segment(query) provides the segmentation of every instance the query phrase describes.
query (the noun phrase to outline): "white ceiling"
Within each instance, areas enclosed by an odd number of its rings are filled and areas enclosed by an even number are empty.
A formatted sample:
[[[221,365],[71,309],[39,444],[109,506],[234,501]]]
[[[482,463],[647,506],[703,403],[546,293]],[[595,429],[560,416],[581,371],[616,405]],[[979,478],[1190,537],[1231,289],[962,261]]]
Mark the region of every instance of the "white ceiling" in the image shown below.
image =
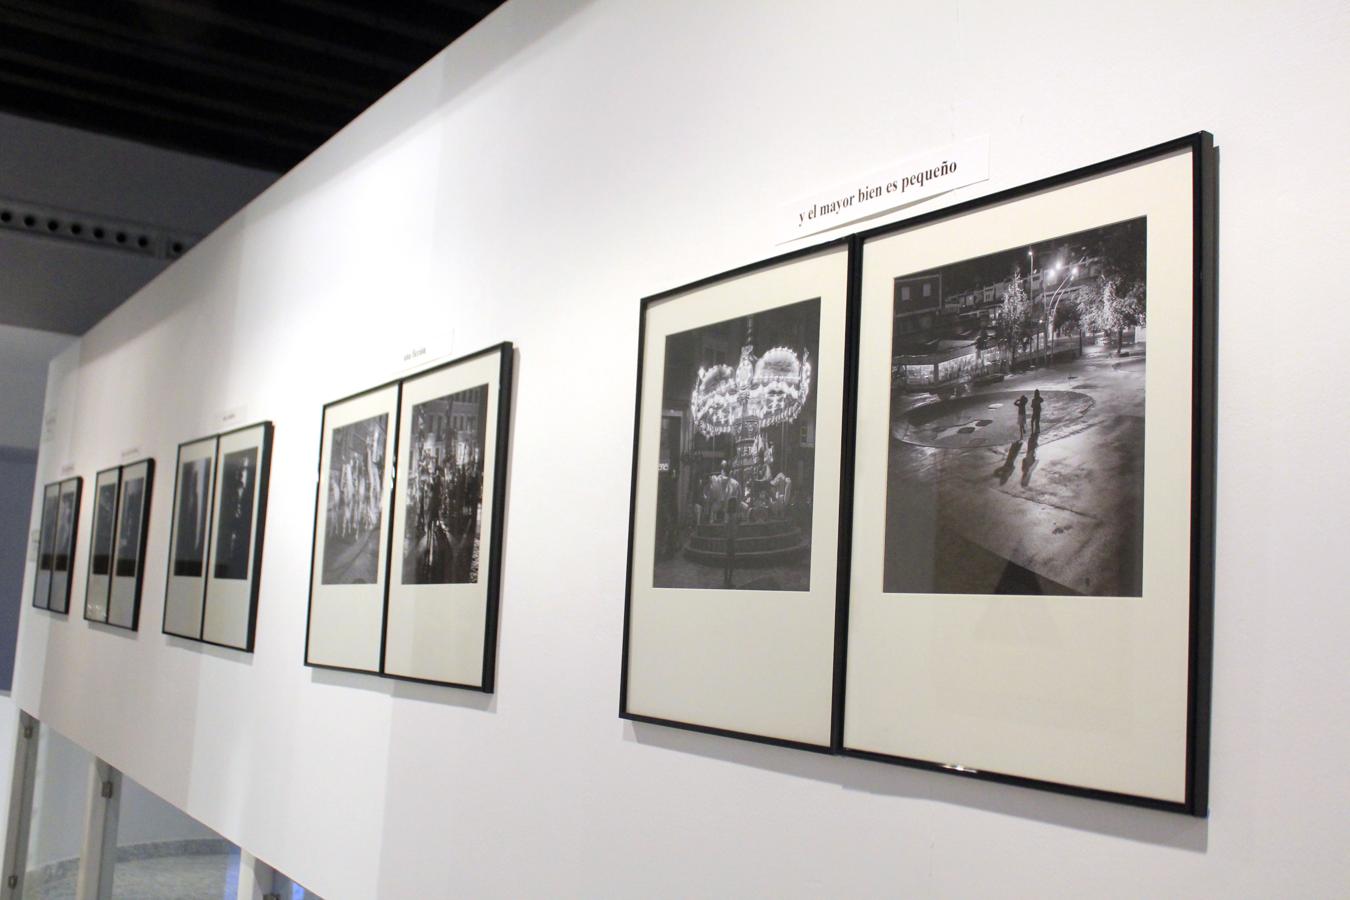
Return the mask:
[[[203,237],[269,185],[277,176],[271,173],[83,131],[0,113],[0,146],[4,149],[0,172],[0,200],[36,204],[87,216],[140,224],[153,231]],[[167,266],[170,259],[51,237],[40,229],[32,231],[0,228],[0,323],[76,335],[84,332]]]

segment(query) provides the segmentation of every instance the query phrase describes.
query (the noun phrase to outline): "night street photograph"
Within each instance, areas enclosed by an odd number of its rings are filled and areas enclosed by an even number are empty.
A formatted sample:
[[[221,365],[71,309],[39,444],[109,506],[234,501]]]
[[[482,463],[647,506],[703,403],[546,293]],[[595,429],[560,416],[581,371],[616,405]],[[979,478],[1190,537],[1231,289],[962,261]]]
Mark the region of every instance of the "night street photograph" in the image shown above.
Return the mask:
[[[1142,590],[1146,336],[1145,298],[1146,221],[1140,218],[1040,241],[936,269],[895,278],[890,444],[888,464],[884,591],[896,593],[1139,596]]]

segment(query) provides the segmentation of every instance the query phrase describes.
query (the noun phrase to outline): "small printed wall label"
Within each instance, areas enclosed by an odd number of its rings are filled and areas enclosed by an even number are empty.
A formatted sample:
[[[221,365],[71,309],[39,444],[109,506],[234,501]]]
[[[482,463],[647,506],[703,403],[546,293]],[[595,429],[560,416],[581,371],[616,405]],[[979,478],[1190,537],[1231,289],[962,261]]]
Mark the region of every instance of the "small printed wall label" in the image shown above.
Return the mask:
[[[64,477],[73,474],[75,470],[75,465],[72,463],[67,463],[60,468],[60,475]]]
[[[404,346],[391,355],[395,375],[400,376],[426,367],[442,360],[450,358],[450,354],[454,347],[454,330],[432,324],[418,336],[418,343]]]
[[[907,157],[858,177],[821,189],[780,205],[778,224],[778,243],[785,243],[911,205],[954,189],[987,180],[989,176],[989,141],[987,135],[963,140]]]
[[[219,424],[227,429],[242,424],[245,420],[246,406],[240,405],[225,410],[221,413]]]
[[[124,449],[121,453],[121,458],[125,460],[139,455],[143,452],[140,446],[133,447]]]

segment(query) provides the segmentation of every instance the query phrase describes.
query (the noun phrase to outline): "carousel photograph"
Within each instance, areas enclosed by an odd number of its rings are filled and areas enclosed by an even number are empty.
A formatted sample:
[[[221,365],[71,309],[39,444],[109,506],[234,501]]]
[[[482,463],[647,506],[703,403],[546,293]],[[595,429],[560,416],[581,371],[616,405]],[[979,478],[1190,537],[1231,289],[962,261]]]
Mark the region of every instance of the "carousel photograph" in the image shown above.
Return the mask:
[[[656,516],[654,588],[675,588],[802,591],[810,588],[811,520],[815,455],[815,400],[812,367],[819,351],[820,299],[811,299],[671,335],[666,339]]]

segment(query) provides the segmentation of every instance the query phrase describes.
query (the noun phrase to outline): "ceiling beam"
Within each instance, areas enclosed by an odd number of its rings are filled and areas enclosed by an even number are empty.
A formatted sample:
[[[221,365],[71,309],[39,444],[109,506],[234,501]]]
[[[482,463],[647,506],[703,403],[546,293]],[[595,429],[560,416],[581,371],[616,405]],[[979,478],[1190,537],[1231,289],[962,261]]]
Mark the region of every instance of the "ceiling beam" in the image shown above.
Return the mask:
[[[373,52],[346,44],[314,37],[307,33],[265,21],[261,15],[237,15],[230,12],[230,5],[210,6],[186,0],[135,0],[135,5],[153,9],[164,16],[189,20],[229,30],[258,39],[369,67],[397,75],[402,75],[409,71],[408,61],[397,55]],[[296,28],[304,27],[297,23]]]
[[[110,99],[133,99],[131,95],[138,94],[159,98],[186,110],[207,110],[224,114],[227,119],[239,122],[266,122],[281,129],[315,137],[322,141],[346,124],[349,119],[340,111],[323,119],[312,119],[293,107],[284,111],[230,101],[199,92],[180,90],[163,83],[123,77],[104,70],[86,68],[44,55],[20,52],[0,45],[0,61],[9,63],[12,71],[26,70],[29,77],[45,80],[52,86],[71,85],[88,92],[90,96],[98,96]],[[58,77],[42,78],[39,72],[46,72]]]
[[[439,28],[428,23],[425,16],[419,21],[411,22],[397,14],[405,4],[367,4],[355,7],[327,0],[275,0],[286,5],[307,10],[320,15],[336,18],[403,37],[429,47],[432,53],[439,52],[450,40],[476,23],[481,16],[474,16],[461,10],[447,9],[437,13],[436,18],[444,22]]]
[[[294,165],[499,4],[493,0],[185,0],[0,0],[0,110],[274,171]]]
[[[309,153],[315,147],[312,143],[278,135],[272,130],[225,123],[216,118],[169,112],[156,106],[117,98],[104,98],[76,88],[55,85],[17,73],[0,71],[0,106],[24,115],[125,137],[200,155],[207,155],[273,171],[284,171]],[[137,117],[138,121],[126,120],[128,115]]]
[[[340,98],[365,106],[371,102],[371,85],[365,81],[329,78],[308,70],[273,63],[263,59],[182,38],[172,34],[158,34],[151,36],[148,32],[57,5],[31,0],[0,0],[0,22],[6,23],[5,33],[12,34],[11,27],[21,27],[123,55],[154,58],[168,65],[217,74],[231,74],[256,86],[294,95],[299,99],[313,99],[317,96]]]

